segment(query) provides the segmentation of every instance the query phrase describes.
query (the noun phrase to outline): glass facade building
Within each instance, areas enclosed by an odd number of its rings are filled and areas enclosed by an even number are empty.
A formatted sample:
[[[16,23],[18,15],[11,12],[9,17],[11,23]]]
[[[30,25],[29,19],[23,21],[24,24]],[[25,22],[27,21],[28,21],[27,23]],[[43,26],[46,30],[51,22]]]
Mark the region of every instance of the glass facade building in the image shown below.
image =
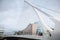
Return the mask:
[[[42,24],[39,20],[39,22],[35,22],[35,23],[37,26],[37,33],[36,31],[37,34],[42,33],[42,35],[44,31],[42,25]]]

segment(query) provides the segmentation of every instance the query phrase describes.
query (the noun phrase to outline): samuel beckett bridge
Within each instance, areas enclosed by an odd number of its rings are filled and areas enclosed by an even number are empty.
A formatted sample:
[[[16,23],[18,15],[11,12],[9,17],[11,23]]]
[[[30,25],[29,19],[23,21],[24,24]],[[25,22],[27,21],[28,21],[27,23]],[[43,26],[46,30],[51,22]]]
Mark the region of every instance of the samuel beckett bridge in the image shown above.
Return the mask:
[[[55,29],[50,27],[48,27],[50,26],[46,24],[43,19],[40,13],[42,13],[46,15],[51,18],[55,19],[54,16],[48,14],[38,8],[34,6],[30,3],[26,1],[23,1],[27,4],[30,5],[38,17],[41,23],[42,23],[44,33],[43,31],[43,33],[39,33],[37,30],[37,26],[36,23],[30,24],[29,23],[28,27],[21,31],[14,33],[16,34],[10,35],[4,35],[4,29],[0,28],[0,38],[3,40],[18,40],[16,39],[21,40],[26,40],[24,39],[29,40],[41,40],[43,38],[44,34],[47,35],[49,35],[51,38],[51,32]],[[45,29],[46,29],[46,30],[45,31]]]

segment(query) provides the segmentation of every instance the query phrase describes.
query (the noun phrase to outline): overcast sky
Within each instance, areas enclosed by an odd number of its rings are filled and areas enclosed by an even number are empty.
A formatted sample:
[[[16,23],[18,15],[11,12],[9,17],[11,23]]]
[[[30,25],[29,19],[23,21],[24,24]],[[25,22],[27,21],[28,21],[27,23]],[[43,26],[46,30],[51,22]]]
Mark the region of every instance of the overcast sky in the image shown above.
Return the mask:
[[[24,0],[0,0],[0,25],[4,27],[6,29],[4,30],[8,32],[9,31],[13,31],[17,30],[15,31],[22,30],[27,27],[28,24],[33,23],[39,21],[39,20],[36,14],[32,8],[32,7],[25,3]],[[58,13],[52,12],[46,9],[42,8],[42,6],[46,8],[51,9],[57,12],[60,12],[60,0],[26,0],[29,2],[33,5],[37,7],[47,13],[51,15],[56,16],[59,20],[60,16],[60,13]],[[49,19],[46,15],[43,14],[44,18],[46,21],[47,24],[52,26],[54,26],[55,25],[53,21]],[[45,19],[46,18],[48,19],[48,21]],[[40,6],[41,6],[41,7],[40,8]],[[50,24],[48,24],[48,23],[49,23]]]

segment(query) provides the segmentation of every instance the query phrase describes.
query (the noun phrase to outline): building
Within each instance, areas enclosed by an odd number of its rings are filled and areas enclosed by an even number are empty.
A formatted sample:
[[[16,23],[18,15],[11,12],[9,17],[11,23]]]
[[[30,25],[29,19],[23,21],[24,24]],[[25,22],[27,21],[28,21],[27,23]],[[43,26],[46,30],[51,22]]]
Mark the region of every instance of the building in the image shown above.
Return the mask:
[[[0,36],[2,36],[4,32],[4,29],[1,25],[0,27]]]
[[[14,34],[23,35],[36,35],[37,27],[35,24],[29,24],[24,30],[17,32]]]
[[[40,24],[42,24],[40,22],[36,22],[31,24],[30,24],[23,30],[15,33],[15,34],[22,35],[36,35],[40,32],[44,32],[43,31]]]
[[[24,29],[23,32],[27,32],[27,34],[36,35],[37,27],[37,25],[33,23],[34,24],[30,24],[27,26],[28,27]]]

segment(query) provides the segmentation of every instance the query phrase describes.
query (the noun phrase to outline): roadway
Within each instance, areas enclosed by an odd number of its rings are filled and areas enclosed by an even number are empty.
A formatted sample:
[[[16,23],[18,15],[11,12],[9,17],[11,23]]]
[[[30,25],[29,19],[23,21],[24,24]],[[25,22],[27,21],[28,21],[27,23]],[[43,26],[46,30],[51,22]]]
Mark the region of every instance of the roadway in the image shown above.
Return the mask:
[[[43,38],[41,36],[33,35],[7,35],[2,37],[5,39],[6,38],[16,38],[25,39],[36,40],[38,39],[39,40]]]

